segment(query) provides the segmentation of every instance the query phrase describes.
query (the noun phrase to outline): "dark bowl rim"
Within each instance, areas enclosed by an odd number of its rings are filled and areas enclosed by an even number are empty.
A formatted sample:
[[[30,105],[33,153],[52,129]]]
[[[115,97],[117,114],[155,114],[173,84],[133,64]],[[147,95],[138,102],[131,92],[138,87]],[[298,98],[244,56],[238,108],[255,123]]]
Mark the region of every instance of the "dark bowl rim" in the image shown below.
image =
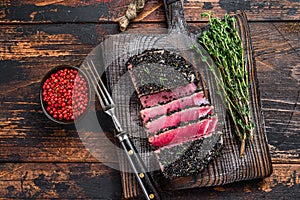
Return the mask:
[[[64,65],[60,65],[53,68],[48,71],[41,81],[39,93],[40,102],[42,109],[44,113],[50,120],[59,124],[66,124],[64,125],[70,124],[74,124],[75,120],[76,119],[72,120],[67,121],[67,120],[64,121],[58,120],[51,116],[46,109],[46,106],[44,101],[43,100],[43,94],[42,96],[43,90],[43,86],[45,82],[51,75],[52,74],[62,69],[66,69],[67,68],[71,69],[75,69],[83,76],[86,81],[88,89],[88,104],[86,108],[82,114],[78,117],[77,117],[76,121],[81,119],[88,111],[91,103],[91,89],[89,80],[87,75],[79,67],[75,66]]]

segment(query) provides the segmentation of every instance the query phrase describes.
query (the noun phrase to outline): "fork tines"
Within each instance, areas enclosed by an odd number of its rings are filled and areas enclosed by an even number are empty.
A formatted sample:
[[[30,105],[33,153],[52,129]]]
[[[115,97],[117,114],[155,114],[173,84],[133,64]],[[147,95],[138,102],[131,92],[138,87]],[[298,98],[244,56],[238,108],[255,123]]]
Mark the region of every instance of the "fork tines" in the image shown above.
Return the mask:
[[[91,80],[92,84],[99,99],[101,106],[102,107],[104,111],[109,109],[115,106],[113,101],[102,80],[101,81],[101,77],[99,74],[93,61],[91,60],[89,63],[87,60],[86,65],[91,73],[87,73],[89,77]]]

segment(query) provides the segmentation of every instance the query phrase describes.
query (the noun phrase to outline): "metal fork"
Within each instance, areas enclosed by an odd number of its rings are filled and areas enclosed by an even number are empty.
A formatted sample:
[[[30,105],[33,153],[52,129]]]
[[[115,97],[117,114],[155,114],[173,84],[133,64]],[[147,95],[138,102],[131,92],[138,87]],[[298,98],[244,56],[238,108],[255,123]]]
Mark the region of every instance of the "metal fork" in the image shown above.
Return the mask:
[[[141,188],[147,200],[156,199],[160,199],[159,195],[157,191],[153,180],[149,173],[146,169],[145,165],[142,160],[133,144],[125,131],[123,130],[115,112],[115,108],[116,106],[111,96],[107,90],[92,60],[90,62],[86,62],[87,69],[91,72],[87,74],[95,90],[96,95],[99,99],[101,106],[104,112],[111,116],[113,122],[117,132],[117,137],[122,147],[134,173]]]

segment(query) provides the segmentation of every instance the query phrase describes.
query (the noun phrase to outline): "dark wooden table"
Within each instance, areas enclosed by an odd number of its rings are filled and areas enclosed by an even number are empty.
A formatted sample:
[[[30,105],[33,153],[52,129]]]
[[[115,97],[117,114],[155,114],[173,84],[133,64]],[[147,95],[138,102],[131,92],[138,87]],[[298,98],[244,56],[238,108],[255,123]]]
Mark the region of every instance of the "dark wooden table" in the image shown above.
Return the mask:
[[[103,143],[103,160],[96,159],[86,150],[79,137],[74,126],[58,125],[48,120],[41,110],[38,94],[41,80],[47,71],[58,65],[79,65],[90,51],[103,40],[106,35],[119,33],[117,19],[122,16],[131,0],[92,0],[88,1],[70,0],[5,0],[0,2],[0,109],[0,198],[63,199],[122,199],[120,172],[100,163],[104,160],[116,164],[118,160],[115,151],[107,149]],[[249,0],[204,0],[198,1],[184,0],[186,16],[192,31],[207,23],[199,16],[204,11],[212,11],[218,16],[241,9],[245,10],[249,19],[263,111],[273,166],[273,174],[266,179],[241,182],[217,187],[166,192],[164,199],[300,199],[300,93],[300,0],[267,0],[263,1]],[[149,0],[144,10],[128,29],[148,27],[162,28],[166,27],[162,1]]]

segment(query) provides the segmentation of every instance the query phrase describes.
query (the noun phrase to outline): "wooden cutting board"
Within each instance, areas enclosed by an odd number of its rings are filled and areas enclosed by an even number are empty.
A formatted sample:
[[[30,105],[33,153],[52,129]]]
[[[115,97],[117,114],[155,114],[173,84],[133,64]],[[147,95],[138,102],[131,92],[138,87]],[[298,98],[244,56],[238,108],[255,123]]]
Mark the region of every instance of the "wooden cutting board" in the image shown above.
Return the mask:
[[[243,12],[236,15],[237,20],[236,25],[238,29],[244,45],[246,59],[249,75],[251,114],[256,125],[252,141],[247,141],[246,145],[245,156],[242,158],[239,157],[239,146],[238,141],[233,132],[232,125],[228,119],[226,123],[226,129],[224,133],[224,145],[221,156],[212,161],[202,172],[197,175],[177,178],[171,181],[164,178],[159,171],[153,172],[152,174],[158,186],[162,192],[166,190],[174,190],[190,188],[216,186],[244,180],[248,180],[262,178],[268,176],[272,173],[272,169],[271,162],[264,125],[264,121],[261,109],[261,104],[252,47],[250,34],[246,16]],[[111,44],[106,52],[108,54],[103,58],[110,58],[105,62],[110,65],[106,72],[109,87],[113,93],[113,97],[117,104],[117,111],[124,129],[127,130],[130,136],[146,165],[152,163],[149,154],[149,145],[145,138],[142,128],[138,123],[139,106],[137,97],[133,95],[126,99],[128,92],[135,91],[128,76],[123,76],[126,71],[125,63],[131,56],[142,53],[146,49],[152,46],[155,41],[158,37],[149,35],[134,35],[128,34],[120,37]],[[125,198],[130,198],[140,196],[141,192],[133,174],[125,172],[131,169],[125,157],[119,156],[123,189]],[[143,47],[133,48],[132,51],[125,53],[119,50],[131,48],[136,41],[143,41]],[[117,84],[121,89],[115,90]]]

